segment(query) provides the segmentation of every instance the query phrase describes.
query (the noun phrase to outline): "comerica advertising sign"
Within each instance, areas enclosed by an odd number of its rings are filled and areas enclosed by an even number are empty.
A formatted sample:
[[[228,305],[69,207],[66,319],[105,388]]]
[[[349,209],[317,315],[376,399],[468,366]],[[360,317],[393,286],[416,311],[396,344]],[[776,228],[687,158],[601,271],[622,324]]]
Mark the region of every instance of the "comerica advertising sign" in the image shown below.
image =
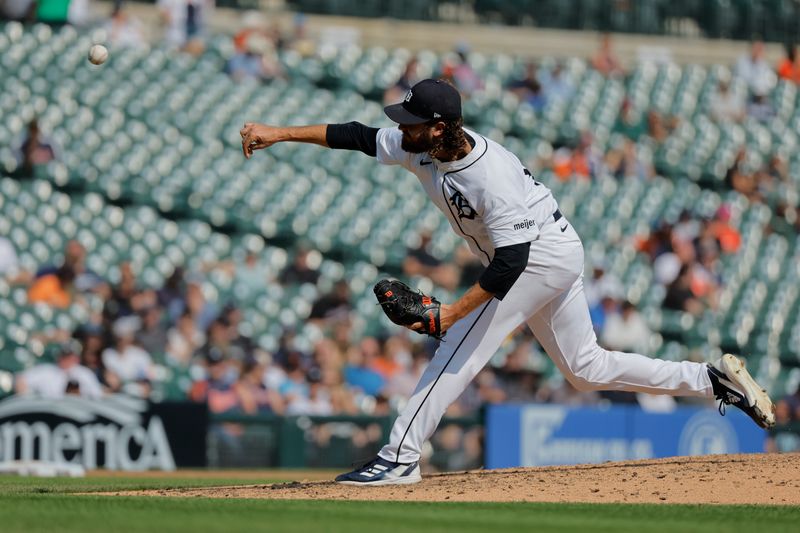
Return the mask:
[[[149,403],[140,399],[116,395],[94,401],[70,395],[57,400],[23,396],[13,396],[0,402],[0,462],[20,460],[24,461],[37,460],[80,465],[87,469],[104,468],[112,470],[173,470],[177,467],[205,467],[206,434],[208,423],[208,412],[205,405],[189,403]]]

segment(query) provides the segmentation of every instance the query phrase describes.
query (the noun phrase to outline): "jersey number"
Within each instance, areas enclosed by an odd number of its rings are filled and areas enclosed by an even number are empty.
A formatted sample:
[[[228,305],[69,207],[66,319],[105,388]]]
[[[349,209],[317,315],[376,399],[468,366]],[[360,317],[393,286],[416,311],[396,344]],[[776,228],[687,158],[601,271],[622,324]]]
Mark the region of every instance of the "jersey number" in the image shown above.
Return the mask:
[[[541,184],[540,182],[536,181],[531,172],[526,168],[524,168],[524,174],[529,177],[530,177],[533,182],[535,186],[540,186]]]

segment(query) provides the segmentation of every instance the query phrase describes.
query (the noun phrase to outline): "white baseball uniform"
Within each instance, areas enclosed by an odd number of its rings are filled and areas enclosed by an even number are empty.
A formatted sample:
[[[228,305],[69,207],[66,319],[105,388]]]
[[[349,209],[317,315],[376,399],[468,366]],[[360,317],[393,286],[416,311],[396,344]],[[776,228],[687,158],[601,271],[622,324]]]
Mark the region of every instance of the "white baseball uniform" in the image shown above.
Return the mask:
[[[380,163],[400,165],[417,175],[427,194],[486,266],[497,248],[531,241],[528,265],[503,299],[494,298],[476,309],[449,329],[404,410],[394,423],[389,442],[379,454],[383,459],[401,463],[418,462],[423,443],[431,436],[448,406],[455,401],[497,350],[504,338],[523,322],[527,323],[542,346],[567,379],[579,390],[620,390],[687,396],[712,396],[712,385],[704,364],[691,362],[673,362],[648,358],[642,355],[609,351],[598,346],[583,290],[584,251],[578,235],[558,210],[558,205],[548,188],[535,180],[514,155],[498,144],[467,129],[475,144],[471,152],[459,161],[440,162],[425,154],[408,153],[401,149],[402,132],[394,128],[379,130],[377,136],[377,158]]]

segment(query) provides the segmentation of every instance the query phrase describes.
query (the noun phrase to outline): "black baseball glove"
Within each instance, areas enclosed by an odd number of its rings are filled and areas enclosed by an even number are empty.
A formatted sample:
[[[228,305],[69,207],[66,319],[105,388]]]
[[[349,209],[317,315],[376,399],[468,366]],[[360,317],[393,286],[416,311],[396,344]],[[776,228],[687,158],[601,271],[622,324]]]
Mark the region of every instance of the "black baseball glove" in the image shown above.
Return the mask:
[[[378,282],[374,287],[374,292],[384,312],[391,321],[399,325],[408,326],[418,322],[423,324],[422,329],[414,330],[421,334],[426,334],[438,339],[442,338],[440,319],[440,311],[441,305],[439,301],[418,291],[414,291],[409,287],[400,281],[384,279]]]

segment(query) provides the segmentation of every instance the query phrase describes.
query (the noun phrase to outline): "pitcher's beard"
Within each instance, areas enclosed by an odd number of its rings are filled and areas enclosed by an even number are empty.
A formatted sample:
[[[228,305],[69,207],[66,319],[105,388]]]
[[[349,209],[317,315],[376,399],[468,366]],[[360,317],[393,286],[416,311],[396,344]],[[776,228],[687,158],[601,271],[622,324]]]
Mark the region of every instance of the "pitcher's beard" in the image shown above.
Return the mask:
[[[401,141],[401,148],[405,151],[409,153],[419,154],[429,152],[435,149],[435,144],[426,139],[411,140],[404,135]]]

